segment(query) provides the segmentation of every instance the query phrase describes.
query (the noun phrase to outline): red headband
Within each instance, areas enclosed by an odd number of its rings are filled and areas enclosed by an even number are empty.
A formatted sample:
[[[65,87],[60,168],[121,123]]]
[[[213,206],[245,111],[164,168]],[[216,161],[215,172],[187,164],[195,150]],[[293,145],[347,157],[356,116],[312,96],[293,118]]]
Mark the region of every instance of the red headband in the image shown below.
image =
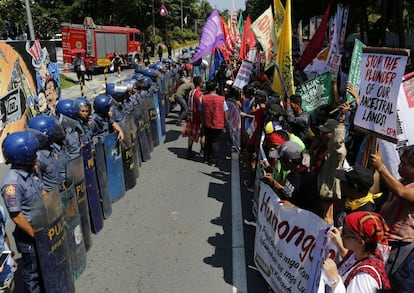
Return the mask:
[[[281,145],[283,143],[287,141],[279,135],[275,133],[273,133],[268,136],[268,139],[271,144],[276,144]]]

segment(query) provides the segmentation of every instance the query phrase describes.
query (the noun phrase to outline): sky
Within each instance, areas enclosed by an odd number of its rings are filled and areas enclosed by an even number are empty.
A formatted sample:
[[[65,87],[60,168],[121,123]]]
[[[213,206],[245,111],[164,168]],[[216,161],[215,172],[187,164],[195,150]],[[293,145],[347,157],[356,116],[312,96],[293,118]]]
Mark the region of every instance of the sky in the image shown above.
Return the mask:
[[[245,9],[245,0],[208,0],[208,1],[213,8],[214,8],[216,5],[217,9],[222,10],[227,9],[231,12],[233,8],[233,3],[234,1],[234,6],[236,11],[240,9]]]

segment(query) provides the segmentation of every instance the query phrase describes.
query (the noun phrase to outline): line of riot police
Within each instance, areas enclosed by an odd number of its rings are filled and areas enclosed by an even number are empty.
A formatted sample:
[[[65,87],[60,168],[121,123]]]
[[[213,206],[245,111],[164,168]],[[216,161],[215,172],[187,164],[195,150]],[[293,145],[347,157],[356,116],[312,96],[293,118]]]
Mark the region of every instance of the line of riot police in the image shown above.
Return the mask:
[[[112,213],[111,204],[124,196],[126,191],[136,186],[140,166],[151,158],[152,149],[161,143],[166,131],[165,119],[170,109],[170,97],[174,92],[173,88],[178,78],[178,68],[171,59],[165,59],[147,67],[137,66],[134,76],[121,82],[107,84],[106,94],[99,95],[91,101],[82,97],[75,99],[60,99],[56,105],[56,116],[36,116],[27,120],[27,131],[11,132],[4,140],[2,146],[4,158],[11,167],[3,179],[1,191],[5,204],[16,227],[13,233],[17,248],[22,258],[21,273],[27,292],[75,292],[74,282],[86,268],[86,253],[92,244],[91,233],[97,233],[104,227],[104,222]]]

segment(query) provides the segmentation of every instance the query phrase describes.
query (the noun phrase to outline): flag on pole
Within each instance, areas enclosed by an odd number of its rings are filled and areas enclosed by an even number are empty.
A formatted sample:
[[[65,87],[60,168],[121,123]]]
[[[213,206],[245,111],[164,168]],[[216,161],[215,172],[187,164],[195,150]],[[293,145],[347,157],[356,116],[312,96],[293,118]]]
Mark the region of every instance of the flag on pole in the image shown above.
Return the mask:
[[[160,12],[159,10],[160,15],[164,17],[168,15],[168,11],[165,5],[163,3],[160,8]]]
[[[271,5],[269,8],[264,11],[251,25],[251,29],[256,37],[256,38],[261,45],[263,49],[265,57],[265,70],[269,69],[270,67],[274,65],[274,55],[277,51],[278,46],[277,43],[275,29],[273,22],[273,15]]]
[[[203,56],[211,52],[215,48],[225,43],[224,36],[222,29],[220,20],[220,16],[215,8],[208,18],[203,28],[197,52],[193,58],[193,62],[199,59]]]
[[[252,22],[250,16],[251,15],[247,16],[246,21],[243,28],[243,34],[242,32],[240,51],[239,53],[241,60],[245,60],[247,58],[249,50],[255,46],[256,44],[256,40],[254,35],[250,28]]]
[[[272,88],[275,92],[280,93],[286,91],[285,95],[291,96],[294,92],[293,68],[292,59],[292,38],[291,15],[291,5],[290,7],[291,0],[287,0],[286,3],[284,21],[282,30],[280,38],[275,68],[274,72]],[[278,71],[280,71],[280,77],[278,72]]]
[[[216,72],[220,67],[222,63],[223,62],[225,61],[221,51],[218,49],[214,49],[212,53],[210,68],[209,72],[209,79],[214,79]]]
[[[221,47],[223,55],[226,60],[229,60],[230,57],[233,53],[234,46],[233,45],[233,40],[232,36],[231,31],[228,26],[220,16],[220,20],[222,28],[224,38],[225,42]]]
[[[277,39],[278,41],[280,38],[281,30],[282,30],[285,12],[285,10],[280,0],[274,0],[274,23],[275,31]]]
[[[299,60],[299,67],[303,70],[317,55],[320,51],[323,45],[324,40],[328,21],[330,12],[330,3],[329,3],[321,22],[312,38],[309,43],[306,47],[303,54]]]

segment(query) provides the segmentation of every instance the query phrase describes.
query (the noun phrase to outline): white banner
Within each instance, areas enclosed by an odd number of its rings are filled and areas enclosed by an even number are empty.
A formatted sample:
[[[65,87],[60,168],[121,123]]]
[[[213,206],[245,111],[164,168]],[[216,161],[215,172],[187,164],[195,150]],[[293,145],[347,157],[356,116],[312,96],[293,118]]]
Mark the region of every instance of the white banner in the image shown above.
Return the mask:
[[[269,69],[274,64],[274,60],[273,56],[276,51],[277,46],[277,42],[275,30],[273,22],[273,15],[271,5],[267,10],[253,22],[250,28],[253,32],[255,34],[256,38],[260,43],[265,53],[265,70]]]
[[[407,61],[407,56],[393,54],[396,50],[383,48],[368,48],[363,48],[363,53],[361,61],[361,71],[360,100],[355,117],[354,124],[359,127],[375,133],[382,138],[393,142],[397,142],[397,106],[398,94]]]
[[[250,75],[252,71],[253,67],[253,63],[252,63],[248,61],[243,61],[243,62],[239,69],[235,80],[233,84],[233,86],[234,88],[243,89],[244,86],[247,85],[250,79]]]
[[[336,252],[330,249],[325,253],[321,253],[321,248],[316,251],[315,246],[319,235],[325,239],[318,240],[326,247],[330,241],[327,236],[326,230],[327,226],[320,217],[308,211],[297,208],[284,206],[279,203],[280,200],[268,185],[261,183],[258,207],[257,222],[254,259],[257,267],[265,279],[275,292],[305,292],[308,285],[313,288],[317,288],[319,284],[321,265],[328,254],[335,256]],[[317,265],[312,266],[312,262],[317,262]]]

